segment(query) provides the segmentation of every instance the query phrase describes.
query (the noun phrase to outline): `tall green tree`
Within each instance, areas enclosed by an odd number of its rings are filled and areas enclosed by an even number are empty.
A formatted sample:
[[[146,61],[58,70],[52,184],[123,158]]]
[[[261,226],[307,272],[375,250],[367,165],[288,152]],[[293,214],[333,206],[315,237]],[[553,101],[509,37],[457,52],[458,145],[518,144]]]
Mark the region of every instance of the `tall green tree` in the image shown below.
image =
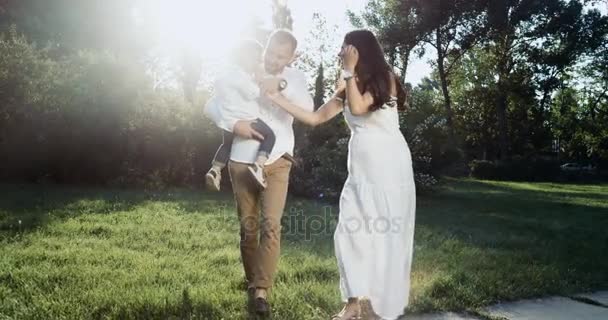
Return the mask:
[[[293,18],[291,14],[291,10],[288,7],[287,0],[273,0],[272,5],[272,16],[273,26],[278,29],[284,29],[293,30]]]
[[[481,48],[476,47],[465,54],[460,62],[453,71],[450,84],[454,100],[454,121],[458,136],[462,138],[463,145],[469,159],[486,160],[496,154],[495,143],[497,137],[495,104],[493,99],[497,90],[494,77],[494,70],[493,57],[491,53]]]
[[[473,46],[483,31],[482,15],[483,9],[480,1],[446,0],[419,1],[413,0],[374,0],[369,3],[361,17],[352,16],[352,20],[359,25],[363,25],[362,21],[379,35],[380,40],[385,44],[389,57],[394,65],[400,65],[403,77],[407,71],[408,62],[411,54],[416,47],[421,48],[420,52],[424,53],[422,45],[426,44],[435,49],[436,54],[435,65],[441,86],[443,96],[449,136],[451,141],[455,142],[454,132],[452,99],[450,95],[450,75],[454,67],[466,51]]]
[[[317,77],[315,81],[314,92],[314,102],[315,110],[317,109],[325,103],[325,96],[326,92],[325,87],[325,80],[324,73],[325,75],[323,63],[322,62],[319,66],[317,73]]]
[[[495,61],[496,84],[497,88],[495,99],[498,133],[499,157],[504,160],[509,159],[508,110],[508,102],[509,94],[513,91],[511,77],[519,64],[525,64],[529,59],[528,49],[531,44],[548,36],[541,22],[560,18],[559,14],[564,2],[560,0],[537,1],[533,0],[498,0],[487,2],[487,14],[489,30],[487,41],[488,46],[493,53]]]
[[[418,29],[424,42],[433,47],[436,52],[436,68],[441,86],[448,130],[448,135],[452,143],[457,143],[454,134],[453,111],[452,98],[450,92],[451,73],[462,57],[479,39],[483,33],[484,27],[482,23],[482,7],[478,1],[456,0],[433,0],[421,2],[409,1],[418,4]]]
[[[300,42],[299,56],[295,63],[296,68],[304,71],[310,79],[314,79],[323,78],[322,82],[317,81],[310,88],[315,94],[319,96],[318,101],[325,100],[332,91],[334,83],[337,78],[340,69],[339,60],[337,56],[340,49],[342,39],[336,37],[337,29],[337,25],[329,25],[326,18],[321,13],[314,13],[312,19],[312,27],[304,41]]]
[[[360,28],[369,28],[375,33],[382,44],[392,66],[399,69],[402,77],[402,82],[405,81],[410,59],[421,42],[424,35],[420,31],[418,23],[419,16],[418,5],[414,1],[394,0],[372,0],[367,3],[364,11],[359,15],[352,12],[348,12],[352,24]]]

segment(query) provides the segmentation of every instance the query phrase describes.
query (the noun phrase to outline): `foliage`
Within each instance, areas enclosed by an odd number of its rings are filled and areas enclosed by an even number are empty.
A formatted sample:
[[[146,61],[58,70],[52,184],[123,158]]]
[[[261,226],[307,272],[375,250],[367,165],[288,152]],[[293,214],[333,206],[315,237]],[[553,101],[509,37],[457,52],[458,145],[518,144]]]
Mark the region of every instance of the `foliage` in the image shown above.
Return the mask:
[[[595,118],[603,116],[602,110],[605,105],[605,57],[608,28],[608,17],[590,6],[593,1],[480,1],[438,0],[428,1],[392,0],[375,0],[369,2],[364,13],[358,16],[351,13],[351,19],[355,25],[370,27],[384,42],[388,57],[392,59],[395,52],[403,53],[394,65],[407,71],[409,52],[422,52],[433,46],[434,66],[433,80],[440,84],[444,109],[435,111],[447,118],[446,126],[453,145],[461,146],[467,159],[508,159],[512,156],[541,156],[550,151],[555,140],[560,139],[552,129],[554,121],[576,123],[578,118],[558,120],[552,116],[553,100],[559,90],[580,86],[578,75],[584,75],[589,92],[579,96],[579,104],[589,105]],[[585,127],[596,127],[586,131],[594,133],[594,140],[589,133],[578,135],[595,144],[584,156],[582,152],[566,151],[569,160],[602,162],[604,133],[593,119],[584,118]]]
[[[47,49],[39,49],[17,33],[14,28],[0,41],[0,88],[2,122],[0,152],[5,156],[0,167],[0,176],[6,179],[44,180],[65,183],[78,183],[101,184],[124,182],[142,185],[158,185],[196,184],[202,170],[212,157],[214,145],[218,138],[210,123],[202,119],[200,108],[185,102],[181,96],[171,92],[153,91],[143,68],[135,62],[111,53],[80,51],[60,59],[51,59]]]
[[[354,24],[372,29],[382,41],[388,59],[403,80],[412,54],[435,53],[432,75],[410,91],[410,109],[401,116],[401,127],[412,152],[419,189],[434,184],[434,176],[467,174],[466,162],[487,160],[495,164],[498,179],[544,179],[551,176],[557,162],[578,162],[608,169],[608,16],[589,6],[593,1],[578,0],[524,1],[447,1],[372,0],[361,15],[350,14]],[[149,37],[141,36],[129,12],[136,1],[105,1],[103,7],[93,1],[64,0],[57,2],[26,0],[2,2],[0,10],[0,154],[0,179],[99,184],[130,184],[157,187],[172,185],[198,185],[220,140],[219,131],[200,114],[208,93],[199,86],[200,79],[208,76],[205,63],[187,49],[165,65],[157,60]],[[337,196],[345,179],[348,130],[341,118],[313,130],[296,123],[296,157],[301,160],[292,177],[293,192],[310,196]],[[332,40],[337,28],[316,13],[309,37],[300,41],[300,57],[294,66],[307,72],[317,108],[330,97],[340,68],[336,56],[340,43]],[[275,24],[290,28],[291,11],[279,0],[273,2]],[[544,159],[553,163],[548,173],[541,172]],[[256,26],[251,34],[267,37]],[[441,50],[428,51],[430,43]]]
[[[515,157],[508,162],[480,160],[475,160],[470,163],[471,171],[471,176],[479,179],[494,180],[529,181],[560,181],[563,177],[560,172],[559,166],[557,162],[549,160],[537,159],[527,159],[519,157]]]

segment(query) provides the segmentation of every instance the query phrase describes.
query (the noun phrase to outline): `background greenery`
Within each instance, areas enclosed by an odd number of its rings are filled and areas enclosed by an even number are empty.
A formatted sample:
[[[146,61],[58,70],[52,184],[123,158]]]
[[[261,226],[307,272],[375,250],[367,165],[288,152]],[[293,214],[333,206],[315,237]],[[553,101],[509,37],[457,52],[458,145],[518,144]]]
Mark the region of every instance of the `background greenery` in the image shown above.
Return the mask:
[[[600,170],[589,176],[598,180],[608,158],[608,67],[608,18],[592,7],[594,1],[491,1],[444,1],[372,0],[361,15],[350,14],[354,24],[374,30],[382,41],[390,61],[403,76],[412,57],[427,51],[435,72],[410,91],[410,109],[401,116],[402,129],[414,155],[417,182],[421,191],[435,184],[437,176],[462,176],[479,167],[475,161],[491,162],[483,168],[492,173],[474,175],[482,178],[520,180],[566,180],[578,177],[561,175],[556,166],[568,161],[594,165]],[[153,54],[154,43],[141,32],[127,12],[136,1],[105,1],[102,9],[95,1],[54,1],[27,0],[0,2],[0,179],[16,181],[143,186],[157,188],[172,186],[199,186],[220,139],[218,130],[201,115],[202,107],[213,90],[207,85],[205,63],[185,52],[163,66]],[[346,151],[348,130],[341,118],[314,130],[297,125],[297,156],[301,162],[292,177],[293,192],[305,196],[336,196],[346,176]],[[296,66],[307,72],[317,107],[331,95],[337,69],[334,48],[340,45],[328,42],[333,27],[318,13],[309,41],[303,41],[303,55]],[[289,9],[275,2],[275,27],[290,27],[292,22]],[[263,42],[269,32],[252,25],[252,33]]]

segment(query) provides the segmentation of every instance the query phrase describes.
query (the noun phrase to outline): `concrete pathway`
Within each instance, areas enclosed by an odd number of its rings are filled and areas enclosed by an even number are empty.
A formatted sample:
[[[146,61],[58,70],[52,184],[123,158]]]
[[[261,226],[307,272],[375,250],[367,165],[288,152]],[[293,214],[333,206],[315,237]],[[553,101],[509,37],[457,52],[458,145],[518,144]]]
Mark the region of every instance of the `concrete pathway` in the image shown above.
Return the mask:
[[[608,308],[601,307],[590,304],[580,302],[572,299],[561,297],[554,297],[544,299],[526,300],[517,302],[501,304],[489,307],[485,310],[490,316],[501,317],[511,320],[529,320],[536,319],[569,320],[604,320],[608,319]]]
[[[480,312],[485,316],[481,318],[462,314],[450,313],[442,313],[406,316],[403,320],[473,320],[494,319],[517,320],[608,320],[608,291],[589,293],[576,295],[572,298],[564,297],[552,297],[540,299],[525,300],[507,303],[502,303],[485,308]]]
[[[587,299],[603,306],[608,307],[608,291],[604,291],[602,292],[598,292],[578,295],[575,297]]]
[[[435,314],[413,315],[404,317],[403,320],[478,320],[480,319],[476,318],[465,315],[454,313],[435,313]]]

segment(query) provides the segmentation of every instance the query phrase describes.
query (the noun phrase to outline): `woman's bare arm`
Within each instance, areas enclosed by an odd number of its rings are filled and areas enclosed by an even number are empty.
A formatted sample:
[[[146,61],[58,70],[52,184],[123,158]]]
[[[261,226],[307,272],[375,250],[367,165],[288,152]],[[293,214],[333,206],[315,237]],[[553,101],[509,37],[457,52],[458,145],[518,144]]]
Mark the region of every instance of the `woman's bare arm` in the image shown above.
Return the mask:
[[[340,113],[343,109],[343,103],[340,98],[335,97],[326,103],[317,110],[313,112],[308,111],[290,102],[290,101],[280,94],[268,96],[271,100],[293,116],[296,119],[311,126],[316,126],[321,124],[330,120]]]
[[[350,78],[352,79],[346,81],[346,98],[347,98],[350,111],[353,115],[358,116],[362,115],[369,112],[370,107],[374,104],[374,99],[372,95],[368,92],[362,94],[359,90],[357,83],[354,78]]]

